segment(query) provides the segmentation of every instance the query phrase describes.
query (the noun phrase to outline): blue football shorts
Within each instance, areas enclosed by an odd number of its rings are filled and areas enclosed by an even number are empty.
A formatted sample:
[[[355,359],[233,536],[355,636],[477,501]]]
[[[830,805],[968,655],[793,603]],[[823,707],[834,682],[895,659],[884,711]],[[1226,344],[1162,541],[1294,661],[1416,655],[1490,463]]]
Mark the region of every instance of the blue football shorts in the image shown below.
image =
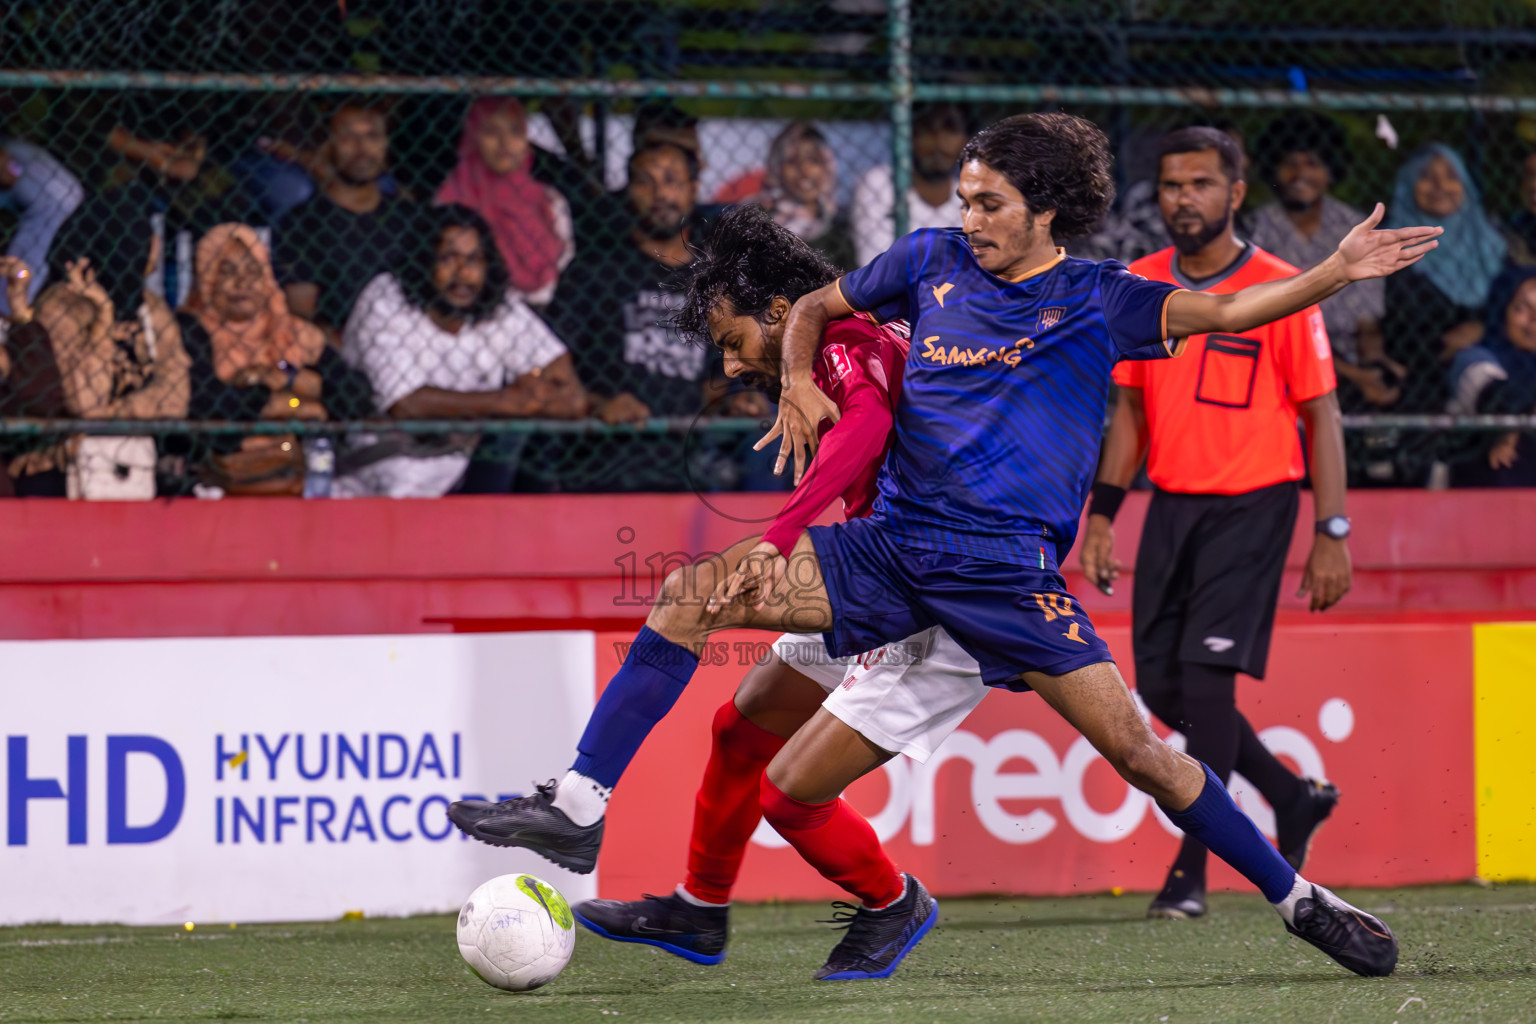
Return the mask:
[[[1034,564],[1013,564],[973,556],[928,550],[900,542],[867,517],[839,524],[809,528],[833,612],[833,628],[822,636],[832,657],[857,655],[940,624],[979,665],[985,684],[1028,691],[1019,677],[1026,672],[1059,675],[1114,659],[1081,606],[1067,591],[1049,544]]]

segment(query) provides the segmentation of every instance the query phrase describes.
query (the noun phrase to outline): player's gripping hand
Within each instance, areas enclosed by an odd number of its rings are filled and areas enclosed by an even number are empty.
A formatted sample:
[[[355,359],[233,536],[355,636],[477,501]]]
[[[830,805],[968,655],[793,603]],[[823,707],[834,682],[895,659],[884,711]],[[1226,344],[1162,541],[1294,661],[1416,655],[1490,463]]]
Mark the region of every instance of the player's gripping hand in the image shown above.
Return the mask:
[[[1438,246],[1437,237],[1443,233],[1443,228],[1424,226],[1377,230],[1385,212],[1384,204],[1377,203],[1369,216],[1351,230],[1339,244],[1336,255],[1340,258],[1345,279],[1353,281],[1384,277],[1413,264]]]
[[[783,438],[774,469],[775,475],[781,475],[792,455],[794,463],[794,483],[798,486],[816,450],[819,440],[819,425],[825,419],[835,424],[841,417],[841,410],[814,382],[808,373],[802,379],[786,379],[779,403],[778,418],[768,433],[754,445],[754,450],[761,450],[776,437]]]
[[[1089,516],[1079,554],[1081,566],[1089,582],[1106,595],[1114,595],[1113,583],[1119,577],[1122,564],[1114,555],[1114,538],[1111,520],[1107,516],[1096,514]]]
[[[1338,602],[1350,589],[1352,581],[1352,565],[1347,543],[1320,534],[1315,539],[1297,596],[1311,594],[1310,610],[1314,612],[1326,610]]]
[[[706,604],[706,614],[712,621],[725,609],[738,603],[760,608],[766,604],[783,582],[787,573],[787,560],[775,545],[766,541],[761,541],[744,556],[734,572],[719,583]]]

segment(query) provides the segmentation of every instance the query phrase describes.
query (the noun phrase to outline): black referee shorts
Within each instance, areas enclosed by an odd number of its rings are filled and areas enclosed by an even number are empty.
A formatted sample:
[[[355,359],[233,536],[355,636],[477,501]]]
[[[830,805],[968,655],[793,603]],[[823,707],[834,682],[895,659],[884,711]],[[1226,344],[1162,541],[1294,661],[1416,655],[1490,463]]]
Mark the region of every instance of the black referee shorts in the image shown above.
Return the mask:
[[[1174,676],[1178,661],[1232,668],[1259,679],[1264,676],[1283,570],[1298,511],[1299,486],[1293,481],[1237,495],[1183,494],[1157,490],[1150,503],[1136,562],[1133,589],[1133,650],[1138,676]]]

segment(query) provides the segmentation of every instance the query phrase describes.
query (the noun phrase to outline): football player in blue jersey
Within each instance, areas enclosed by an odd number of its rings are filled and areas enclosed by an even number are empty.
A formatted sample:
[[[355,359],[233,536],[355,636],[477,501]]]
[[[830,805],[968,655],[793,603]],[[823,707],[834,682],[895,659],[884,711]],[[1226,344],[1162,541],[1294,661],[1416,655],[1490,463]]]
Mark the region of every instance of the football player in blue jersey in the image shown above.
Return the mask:
[[[818,424],[839,415],[810,377],[816,342],[828,321],[864,310],[894,309],[912,324],[912,343],[896,419],[896,440],[881,474],[874,512],[868,518],[804,531],[790,552],[760,544],[712,598],[718,623],[822,632],[831,655],[850,655],[939,624],[980,664],[985,683],[1035,692],[1083,734],[1127,782],[1156,799],[1169,818],[1252,881],[1278,911],[1287,929],[1361,975],[1386,975],[1396,967],[1397,942],[1385,924],[1297,874],[1234,803],[1210,769],[1159,740],[1139,713],[1108,651],[1057,570],[1072,544],[1096,466],[1111,369],[1116,360],[1172,357],[1190,334],[1242,332],[1315,304],[1357,280],[1384,276],[1411,265],[1436,246],[1437,227],[1377,230],[1385,210],[1379,205],[1322,264],[1293,277],[1222,295],[1188,291],[1135,276],[1119,264],[1068,259],[1053,239],[1084,234],[1102,217],[1112,195],[1108,141],[1093,124],[1066,114],[1029,114],[1007,118],[976,135],[964,149],[959,187],[964,226],[911,233],[870,264],[798,300],[788,317],[783,344],[783,395],[778,422],[761,444],[780,437],[779,467],[793,458],[797,480],[815,449]],[[771,762],[763,784],[764,812],[810,836],[847,818],[831,811],[844,787],[891,756],[820,710]],[[923,904],[855,912],[883,919],[866,923],[872,959],[904,953],[903,936],[922,927]],[[820,854],[801,841],[796,848],[830,878],[847,878],[860,864],[859,830],[841,828]]]
[[[760,542],[711,596],[709,632],[738,626],[823,635],[831,656],[851,656],[941,625],[978,664],[985,683],[1036,693],[1084,735],[1128,783],[1153,796],[1173,821],[1254,883],[1276,908],[1288,929],[1360,974],[1388,975],[1397,963],[1397,941],[1382,922],[1300,877],[1241,812],[1209,769],[1158,740],[1138,711],[1109,653],[1057,570],[1072,544],[1096,465],[1112,365],[1119,360],[1173,357],[1190,334],[1241,332],[1315,304],[1355,280],[1384,276],[1414,263],[1433,247],[1440,228],[1376,229],[1385,211],[1378,205],[1326,261],[1300,275],[1227,294],[1195,293],[1140,278],[1119,265],[1066,258],[1053,239],[1084,234],[1104,215],[1113,193],[1107,140],[1092,123],[1060,113],[1008,117],[972,138],[962,156],[963,227],[913,232],[871,263],[796,301],[783,333],[783,393],[778,421],[759,446],[781,437],[779,468],[793,459],[797,483],[816,448],[820,425],[841,415],[811,376],[818,343],[828,322],[867,310],[907,319],[913,327],[893,446],[880,475],[873,513],[865,519],[800,532],[790,548]],[[901,895],[887,906],[853,908],[840,954],[865,978],[888,974],[931,926],[935,905],[926,893],[896,877],[872,829],[838,794],[891,756],[822,708],[783,746],[763,775],[763,814],[825,876],[851,891],[870,888],[873,874]],[[667,666],[687,661],[688,650],[662,638],[632,676],[607,731],[627,757],[676,700]],[[517,801],[498,813],[509,830],[530,810]],[[550,833],[540,851],[559,853],[560,836]]]

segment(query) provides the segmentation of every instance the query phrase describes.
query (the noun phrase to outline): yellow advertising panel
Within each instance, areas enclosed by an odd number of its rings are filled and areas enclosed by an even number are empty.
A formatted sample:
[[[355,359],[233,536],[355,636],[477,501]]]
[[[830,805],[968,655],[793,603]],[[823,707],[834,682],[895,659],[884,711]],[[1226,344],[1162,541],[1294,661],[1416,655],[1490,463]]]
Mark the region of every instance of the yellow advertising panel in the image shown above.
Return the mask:
[[[1536,880],[1536,623],[1506,623],[1474,626],[1475,676],[1475,779],[1477,806],[1477,858],[1479,875],[1490,880]]]

